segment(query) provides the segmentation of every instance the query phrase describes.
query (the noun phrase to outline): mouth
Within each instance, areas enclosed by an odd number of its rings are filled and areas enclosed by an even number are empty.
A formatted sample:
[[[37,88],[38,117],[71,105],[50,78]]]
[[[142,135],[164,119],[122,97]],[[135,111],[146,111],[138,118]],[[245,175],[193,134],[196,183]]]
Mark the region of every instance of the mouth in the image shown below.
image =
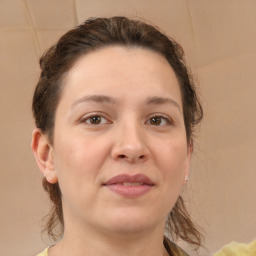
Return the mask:
[[[123,182],[125,183],[120,183],[124,186],[139,186],[144,184],[140,182],[133,182],[135,183],[129,182]]]
[[[125,174],[121,174],[114,177],[109,180],[105,183],[103,183],[103,187],[104,186],[113,192],[126,197],[137,197],[142,195],[150,191],[155,184],[154,184],[150,178],[142,174],[133,175],[133,176]]]

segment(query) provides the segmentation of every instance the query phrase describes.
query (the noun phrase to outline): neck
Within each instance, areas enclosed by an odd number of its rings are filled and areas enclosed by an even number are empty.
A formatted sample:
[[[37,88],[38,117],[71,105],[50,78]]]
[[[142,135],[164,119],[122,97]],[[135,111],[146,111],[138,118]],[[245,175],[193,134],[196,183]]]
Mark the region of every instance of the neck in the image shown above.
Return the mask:
[[[163,242],[163,229],[159,230],[159,228],[155,230],[146,231],[134,234],[135,233],[129,234],[123,234],[103,233],[92,231],[86,228],[86,232],[80,230],[72,231],[66,229],[63,238],[60,242],[50,249],[49,256],[71,256],[69,255],[78,256],[132,256],[165,256],[169,255],[164,247]]]

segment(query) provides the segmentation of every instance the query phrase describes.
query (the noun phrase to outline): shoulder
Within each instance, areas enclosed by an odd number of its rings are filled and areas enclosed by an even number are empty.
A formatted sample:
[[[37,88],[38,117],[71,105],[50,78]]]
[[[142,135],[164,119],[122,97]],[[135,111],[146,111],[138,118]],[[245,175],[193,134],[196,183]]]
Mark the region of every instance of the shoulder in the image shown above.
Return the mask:
[[[47,247],[44,251],[36,255],[37,256],[48,256],[48,249]]]
[[[170,256],[189,256],[188,254],[177,245],[165,237],[164,240],[164,245]]]

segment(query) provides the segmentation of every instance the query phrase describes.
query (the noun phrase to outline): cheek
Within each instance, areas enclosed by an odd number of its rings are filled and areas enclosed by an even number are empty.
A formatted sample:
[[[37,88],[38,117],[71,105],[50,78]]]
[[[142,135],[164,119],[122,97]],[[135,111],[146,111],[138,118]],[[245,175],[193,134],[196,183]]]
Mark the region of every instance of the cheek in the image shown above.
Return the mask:
[[[185,173],[189,163],[189,159],[187,153],[187,146],[186,141],[177,139],[174,144],[173,140],[167,143],[162,144],[162,149],[157,151],[158,157],[156,157],[157,161],[157,165],[158,165],[161,172],[161,177],[166,191],[168,191],[167,194],[171,194],[178,195],[183,186],[184,173]]]
[[[168,214],[173,208],[178,198],[181,193],[183,186],[184,178],[184,174],[187,164],[187,157],[186,150],[182,148],[169,145],[171,146],[165,149],[161,155],[162,159],[162,166],[163,174],[162,172],[163,191],[162,189],[163,195],[163,206],[164,212]]]
[[[185,167],[188,160],[187,151],[187,144],[182,141],[177,140],[175,141],[170,141],[169,143],[167,142],[161,145],[161,149],[157,150],[156,154],[158,154],[158,164],[163,166],[163,168],[168,175],[173,175],[175,176],[183,173]]]
[[[78,206],[81,207],[87,207],[92,203],[92,199],[95,198],[96,189],[99,182],[97,178],[103,156],[97,144],[89,140],[85,141],[81,140],[77,140],[73,137],[68,140],[56,140],[55,147],[55,157],[54,162],[57,175],[60,187],[63,197],[63,203],[71,208],[76,211]],[[81,205],[81,201],[83,202]]]
[[[64,138],[56,138],[55,149],[55,167],[57,172],[58,178],[77,179],[78,182],[82,180],[86,177],[86,179],[95,179],[103,163],[107,156],[108,149],[108,144],[101,141],[100,144],[97,140],[90,138],[84,139],[81,137],[77,138],[74,136],[68,139]]]

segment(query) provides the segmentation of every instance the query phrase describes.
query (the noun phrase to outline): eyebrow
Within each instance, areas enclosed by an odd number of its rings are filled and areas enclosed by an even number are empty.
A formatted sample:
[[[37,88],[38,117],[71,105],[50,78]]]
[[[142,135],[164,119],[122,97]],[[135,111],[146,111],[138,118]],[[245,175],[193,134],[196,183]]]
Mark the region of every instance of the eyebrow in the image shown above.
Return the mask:
[[[80,103],[87,102],[91,102],[89,101],[100,103],[106,103],[117,104],[118,101],[114,98],[109,96],[103,95],[89,95],[81,98],[74,102],[71,106],[72,108]],[[149,105],[160,105],[169,104],[173,105],[178,108],[178,109],[181,113],[181,110],[179,104],[174,100],[170,98],[164,97],[155,96],[151,97],[148,97],[146,101],[146,104]]]
[[[148,105],[158,105],[169,104],[173,105],[178,108],[178,109],[181,113],[181,109],[178,103],[174,100],[170,98],[169,98],[154,96],[155,97],[151,97],[147,98],[147,101],[146,101]]]
[[[78,104],[84,102],[91,102],[89,101],[100,103],[110,103],[115,104],[117,103],[116,99],[113,98],[108,96],[102,95],[88,95],[90,96],[85,96],[79,99],[72,104],[71,107],[73,107]]]

